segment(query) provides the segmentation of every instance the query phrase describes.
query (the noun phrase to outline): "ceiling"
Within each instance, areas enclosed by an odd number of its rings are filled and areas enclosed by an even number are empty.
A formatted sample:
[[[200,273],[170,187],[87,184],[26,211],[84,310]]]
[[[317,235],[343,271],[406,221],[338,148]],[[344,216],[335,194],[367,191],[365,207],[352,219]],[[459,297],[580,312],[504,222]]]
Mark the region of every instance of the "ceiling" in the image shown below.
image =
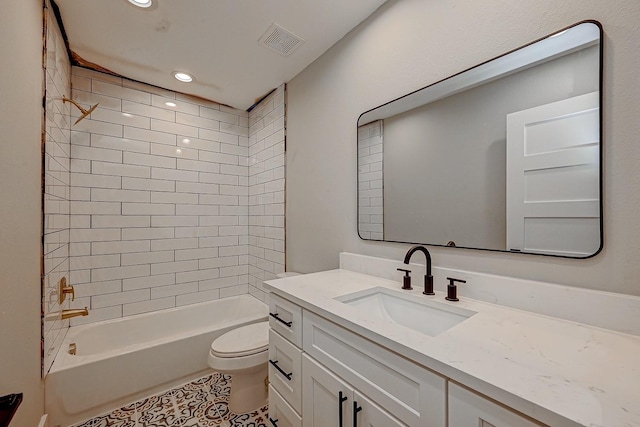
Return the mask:
[[[291,79],[382,5],[386,0],[157,0],[152,7],[144,9],[131,5],[128,0],[56,0],[71,51],[84,60],[128,78],[176,91],[194,95],[244,110],[275,88]],[[286,57],[258,42],[275,23],[304,40]],[[175,71],[189,72],[196,80],[190,83],[179,82],[171,75]]]

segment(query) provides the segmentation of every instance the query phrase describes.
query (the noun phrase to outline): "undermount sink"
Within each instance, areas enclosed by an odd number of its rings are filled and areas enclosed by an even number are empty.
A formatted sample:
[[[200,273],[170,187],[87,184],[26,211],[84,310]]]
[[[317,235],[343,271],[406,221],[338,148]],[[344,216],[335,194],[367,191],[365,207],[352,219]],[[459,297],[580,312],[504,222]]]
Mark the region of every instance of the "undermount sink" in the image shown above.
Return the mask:
[[[362,291],[337,297],[335,299],[357,309],[363,314],[370,318],[394,323],[429,336],[434,337],[460,323],[475,314],[476,312],[453,306],[417,295],[380,287],[376,287]]]

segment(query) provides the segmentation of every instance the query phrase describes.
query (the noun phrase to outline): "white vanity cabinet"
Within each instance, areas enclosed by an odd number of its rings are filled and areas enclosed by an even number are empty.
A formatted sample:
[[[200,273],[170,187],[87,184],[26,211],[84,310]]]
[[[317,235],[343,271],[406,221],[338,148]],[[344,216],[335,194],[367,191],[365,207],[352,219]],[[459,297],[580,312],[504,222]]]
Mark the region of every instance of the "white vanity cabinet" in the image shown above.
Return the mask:
[[[269,351],[269,426],[274,427],[302,427],[301,411],[302,401],[302,308],[276,295],[271,294],[269,312],[270,312]]]
[[[483,397],[454,383],[449,383],[448,391],[449,399],[448,405],[449,423],[449,427],[467,427],[471,426],[488,427],[539,427],[544,425],[533,421],[518,414],[505,407]]]
[[[303,399],[304,427],[406,427],[406,425],[385,411],[344,381],[306,355],[303,355],[303,369],[305,373],[303,380]]]
[[[270,403],[269,422],[272,427],[538,427],[545,426],[455,383],[447,378],[341,326],[282,298],[272,294],[270,308],[277,317],[271,316],[270,345]]]
[[[359,426],[380,427],[406,426],[419,427],[445,427],[446,405],[446,379],[348,330],[294,304],[272,293],[270,300],[270,336],[269,357],[270,399],[271,405],[270,414],[271,424],[277,426],[297,426],[299,422],[306,427],[355,427]]]
[[[362,396],[360,406],[368,406],[372,409],[366,413],[361,411],[363,421],[357,425],[380,425],[373,422],[377,419],[384,419],[386,414],[392,414],[396,421],[386,425],[402,425],[420,427],[444,427],[446,407],[446,379],[416,364],[397,354],[311,312],[303,310],[303,358],[309,358],[320,364],[328,374],[332,374],[354,390],[355,395]],[[303,426],[323,427],[325,424],[307,424],[307,415],[309,385],[304,385],[310,375],[305,368],[311,365],[303,360]],[[350,399],[352,404],[358,401],[355,397]],[[352,407],[347,407],[345,411],[353,411]],[[370,420],[371,424],[365,424],[366,419]],[[347,426],[353,426],[351,421]]]

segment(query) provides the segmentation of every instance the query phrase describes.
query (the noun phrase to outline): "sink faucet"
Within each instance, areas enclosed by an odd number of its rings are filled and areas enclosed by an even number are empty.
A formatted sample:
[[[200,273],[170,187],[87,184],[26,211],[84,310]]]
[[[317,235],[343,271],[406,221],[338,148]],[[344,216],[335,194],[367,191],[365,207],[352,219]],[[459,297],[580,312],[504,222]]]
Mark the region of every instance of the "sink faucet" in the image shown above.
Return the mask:
[[[433,282],[432,269],[431,257],[429,252],[424,246],[418,245],[410,248],[406,254],[404,260],[404,264],[409,264],[412,255],[417,251],[423,252],[426,258],[426,273],[424,277],[424,289],[423,294],[428,295],[435,295],[434,290]]]

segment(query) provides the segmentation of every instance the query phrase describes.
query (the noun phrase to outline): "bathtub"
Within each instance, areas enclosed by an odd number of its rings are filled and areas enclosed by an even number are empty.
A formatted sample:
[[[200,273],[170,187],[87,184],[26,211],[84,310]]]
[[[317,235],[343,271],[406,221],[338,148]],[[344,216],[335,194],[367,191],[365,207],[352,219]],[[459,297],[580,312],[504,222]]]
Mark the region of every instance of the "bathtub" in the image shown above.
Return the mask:
[[[199,377],[209,371],[207,358],[211,342],[223,333],[242,325],[267,320],[269,306],[249,295],[242,295],[223,299],[84,325],[70,327],[61,348],[45,380],[45,409],[49,416],[49,426],[66,426],[117,408],[138,399]],[[68,350],[75,343],[76,355],[71,355]]]

